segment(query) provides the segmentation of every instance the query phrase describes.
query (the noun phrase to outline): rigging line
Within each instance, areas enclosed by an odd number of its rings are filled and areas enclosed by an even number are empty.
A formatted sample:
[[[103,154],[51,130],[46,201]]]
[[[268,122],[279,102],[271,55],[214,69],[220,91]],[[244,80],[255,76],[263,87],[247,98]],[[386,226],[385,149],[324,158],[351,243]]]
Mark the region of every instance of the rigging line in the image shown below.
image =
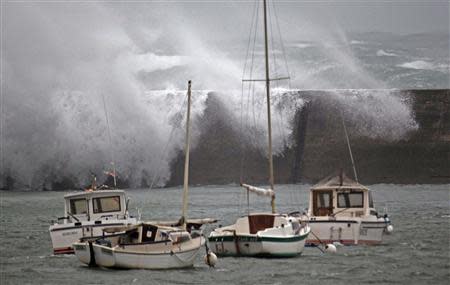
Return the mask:
[[[344,119],[342,110],[340,110],[340,114],[343,127],[347,144],[350,157],[354,174],[355,181],[358,183],[358,178],[356,169],[353,156],[351,147],[347,130]]]
[[[162,163],[164,156],[167,152],[167,150],[169,146],[169,142],[172,141],[173,136],[177,127],[175,126],[173,126],[171,132],[162,152],[161,153],[158,165],[162,165]],[[149,190],[152,190],[155,183],[156,179],[160,174],[162,170],[162,167],[160,167],[154,172]],[[177,113],[175,114],[181,114],[184,107],[187,101],[187,92],[186,95]],[[184,113],[183,116],[184,118]]]
[[[282,37],[281,31],[279,23],[279,19],[277,14],[277,10],[274,1],[272,1],[272,5],[273,7],[276,25],[278,30],[279,38],[283,56],[285,62],[285,66],[287,74],[289,78],[288,83],[289,89],[291,89],[291,85],[290,74],[288,65],[287,60],[287,56],[284,44]]]
[[[105,96],[103,92],[102,93],[102,99],[104,107],[105,119],[106,119],[108,136],[109,139],[110,153],[112,161],[113,170],[113,174],[114,188],[117,188],[116,168],[115,161],[115,157],[113,148],[111,132],[110,127],[109,118],[105,100]]]
[[[241,146],[241,154],[240,177],[240,181],[241,183],[244,177],[244,171],[245,151],[243,150],[244,142],[244,131],[243,120],[244,98],[244,84],[242,81],[241,88],[241,100],[240,129],[242,134],[241,135],[240,142]],[[253,9],[251,24],[248,40],[246,56],[245,58],[242,78],[245,78],[245,74],[247,67],[248,60],[250,51],[250,48],[252,41],[251,42],[254,27],[256,32],[256,23],[254,26],[255,19],[255,15],[257,15],[258,6],[257,5],[258,2],[254,2]],[[252,75],[252,70],[250,70],[250,78]],[[252,64],[253,66],[253,61]]]
[[[272,16],[271,12],[270,5],[268,5],[268,15],[270,31],[270,38],[271,40],[269,44],[271,45],[272,49],[273,64],[271,65],[273,69],[274,77],[278,77],[277,68],[276,53],[276,49],[275,42],[273,38]],[[275,81],[275,87],[279,89],[279,85],[278,81]]]
[[[247,65],[248,57],[250,50],[251,40],[253,32],[253,26],[255,15],[257,12],[257,2],[255,2],[253,8],[253,10],[251,24],[250,30],[248,38],[246,54],[244,64],[243,73],[242,78],[245,78],[245,73]],[[256,25],[255,28],[256,30]]]
[[[275,94],[278,99],[280,99],[279,101],[279,105],[278,112],[276,112],[280,120],[277,122],[277,126],[279,130],[279,132],[282,137],[283,143],[283,147],[286,143],[286,137],[284,131],[283,125],[282,110],[281,98],[282,98],[284,94],[280,92],[279,88],[280,88],[279,82],[275,80],[275,86],[278,90]],[[279,77],[277,68],[278,67],[277,63],[276,54],[275,42],[273,36],[273,31],[272,18],[273,16],[271,12],[270,6],[269,4],[268,8],[270,32],[272,49],[272,55],[274,64],[272,65],[273,67],[273,71],[276,77]],[[274,7],[274,1],[270,1],[272,2],[272,7]]]
[[[252,79],[254,66],[255,52],[257,37],[258,33],[257,32],[257,28],[259,20],[259,1],[258,1],[256,7],[255,28],[254,33],[253,44],[251,61],[250,70],[250,79],[251,77]],[[254,120],[254,129],[250,131],[250,124],[248,124],[249,133],[254,133],[254,136],[250,136],[252,137],[256,136],[256,122],[254,112],[254,100],[255,86],[256,84],[252,82],[249,86],[248,92],[248,98],[247,103],[248,101],[247,110],[247,114],[249,114],[250,102],[250,93],[252,93],[253,116]],[[256,138],[254,138],[250,140],[252,141],[253,144],[255,139]]]

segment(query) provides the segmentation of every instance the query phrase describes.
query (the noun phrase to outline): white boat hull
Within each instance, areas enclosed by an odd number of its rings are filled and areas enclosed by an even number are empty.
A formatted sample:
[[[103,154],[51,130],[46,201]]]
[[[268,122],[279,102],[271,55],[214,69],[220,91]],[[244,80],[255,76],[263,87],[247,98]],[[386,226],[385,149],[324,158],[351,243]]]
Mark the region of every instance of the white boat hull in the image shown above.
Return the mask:
[[[243,256],[266,257],[293,257],[301,254],[304,248],[307,235],[306,234],[302,236],[276,237],[263,237],[255,235],[229,235],[209,237],[209,241],[210,249],[216,254],[220,256]]]
[[[92,243],[92,251],[89,247],[89,242],[77,243],[74,244],[75,254],[82,263],[89,265],[96,265],[101,267],[114,268],[137,269],[170,269],[192,267],[196,258],[201,248],[205,241],[203,237],[197,237],[192,240],[193,245],[185,248],[180,248],[175,245],[162,252],[155,252],[133,251],[129,248],[122,248],[120,245],[113,248],[103,245]],[[93,252],[94,258],[91,257]]]
[[[377,220],[367,221],[363,221],[365,219],[344,217],[342,219],[338,219],[329,217],[315,217],[315,220],[310,220],[309,224],[311,228],[312,233],[306,242],[306,246],[313,245],[317,245],[321,243],[339,243],[345,245],[372,245],[381,244],[385,230],[388,223],[381,218]]]
[[[134,217],[129,219],[121,220],[102,220],[100,224],[93,221],[85,221],[77,223],[56,224],[49,227],[49,230],[54,254],[73,254],[74,252],[72,244],[76,242],[82,238],[97,237],[101,237],[105,228],[121,226],[136,224],[138,222]]]

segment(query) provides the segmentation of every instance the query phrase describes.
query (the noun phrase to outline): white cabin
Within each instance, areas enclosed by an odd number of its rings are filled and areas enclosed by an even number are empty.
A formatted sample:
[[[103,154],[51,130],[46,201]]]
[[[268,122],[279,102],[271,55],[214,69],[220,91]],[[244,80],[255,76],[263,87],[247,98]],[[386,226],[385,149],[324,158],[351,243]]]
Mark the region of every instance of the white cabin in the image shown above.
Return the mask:
[[[98,190],[96,191],[88,191],[71,193],[64,196],[65,200],[65,216],[66,218],[64,223],[70,223],[76,221],[104,220],[113,219],[124,219],[128,216],[127,206],[127,202],[124,190]]]
[[[49,228],[54,254],[62,254],[73,253],[73,249],[72,244],[82,238],[93,238],[103,236],[103,230],[110,227],[125,226],[132,225],[137,223],[137,219],[128,215],[128,201],[123,190],[97,190],[95,191],[81,191],[68,194],[64,196],[65,201],[64,212],[63,216],[58,218]]]
[[[328,177],[320,182],[310,190],[309,208],[308,215],[311,217],[329,216],[354,217],[360,217],[376,214],[373,204],[373,200],[370,190],[364,186],[350,179],[343,174],[336,176]]]

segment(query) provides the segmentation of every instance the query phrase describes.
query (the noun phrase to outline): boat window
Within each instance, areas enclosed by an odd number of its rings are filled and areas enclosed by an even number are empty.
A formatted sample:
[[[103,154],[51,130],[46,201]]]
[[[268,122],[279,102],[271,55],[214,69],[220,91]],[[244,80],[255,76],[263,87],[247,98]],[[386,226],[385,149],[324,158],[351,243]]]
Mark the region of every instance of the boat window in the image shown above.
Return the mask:
[[[325,193],[319,193],[319,195],[317,197],[317,206],[320,208],[327,208],[331,206],[330,202],[331,194],[327,192],[323,192]]]
[[[327,216],[331,214],[333,210],[332,202],[333,198],[332,192],[330,191],[315,191],[313,195],[313,212],[315,216]]]
[[[142,242],[151,242],[155,241],[156,236],[158,229],[156,226],[148,225],[149,226],[144,226],[143,229]]]
[[[299,222],[295,221],[293,221],[292,224],[293,231],[297,234],[298,233],[300,229],[300,225]]]
[[[369,207],[372,208],[374,207],[372,195],[370,191],[368,192],[369,196]]]
[[[93,198],[93,212],[95,213],[99,213],[114,212],[121,211],[120,198],[120,196],[115,196],[111,197],[105,197]]]
[[[363,206],[363,193],[361,192],[352,192],[350,193],[339,193],[338,196],[338,207],[341,208],[362,208]]]
[[[87,212],[87,206],[86,199],[71,199],[70,202],[70,213],[75,215],[82,214],[86,214]]]

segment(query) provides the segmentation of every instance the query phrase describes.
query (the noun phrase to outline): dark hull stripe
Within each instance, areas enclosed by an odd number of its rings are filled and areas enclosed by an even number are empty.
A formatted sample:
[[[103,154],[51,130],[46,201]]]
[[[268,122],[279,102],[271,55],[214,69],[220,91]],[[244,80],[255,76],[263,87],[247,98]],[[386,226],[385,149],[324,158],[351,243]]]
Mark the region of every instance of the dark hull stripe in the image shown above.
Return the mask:
[[[77,229],[87,228],[96,227],[102,227],[119,226],[124,226],[127,224],[121,223],[112,223],[110,224],[99,224],[89,225],[75,226],[60,228],[50,230],[50,232],[62,231],[66,230]]]
[[[156,256],[163,255],[167,255],[171,253],[156,253],[136,252],[130,252],[118,250],[113,250],[110,248],[102,246],[94,245],[95,246],[99,247],[102,251],[103,253],[111,255],[114,254],[120,254],[137,255]],[[201,249],[201,247],[197,248],[196,248],[189,250],[173,252],[174,253],[170,255],[177,255],[181,254],[186,253],[197,251]]]
[[[310,220],[309,222],[310,224],[315,223],[346,223],[344,224],[353,223],[358,223],[357,221],[351,220]]]
[[[255,236],[236,236],[237,240],[237,241],[246,242],[295,242],[303,240],[309,235],[307,233],[306,235],[290,237],[290,238],[265,237]],[[209,236],[208,241],[213,242],[234,242],[235,240],[235,236],[218,236],[216,237],[210,237]]]
[[[329,244],[327,243],[339,242],[344,245],[348,246],[353,245],[374,245],[379,244],[383,241],[377,240],[359,240],[357,244],[354,243],[354,240],[322,240],[322,243]],[[307,240],[304,245],[309,247],[312,246],[317,246],[321,244],[318,240]]]
[[[65,248],[60,248],[54,249],[54,253],[55,255],[58,254],[72,254],[74,253],[74,249],[72,247],[69,247]]]
[[[247,254],[236,254],[228,253],[230,254],[224,253],[215,252],[216,255],[220,257],[234,257],[238,256],[243,257],[253,257],[272,258],[288,258],[295,257],[301,255],[301,253],[282,253],[278,254],[270,253]]]

